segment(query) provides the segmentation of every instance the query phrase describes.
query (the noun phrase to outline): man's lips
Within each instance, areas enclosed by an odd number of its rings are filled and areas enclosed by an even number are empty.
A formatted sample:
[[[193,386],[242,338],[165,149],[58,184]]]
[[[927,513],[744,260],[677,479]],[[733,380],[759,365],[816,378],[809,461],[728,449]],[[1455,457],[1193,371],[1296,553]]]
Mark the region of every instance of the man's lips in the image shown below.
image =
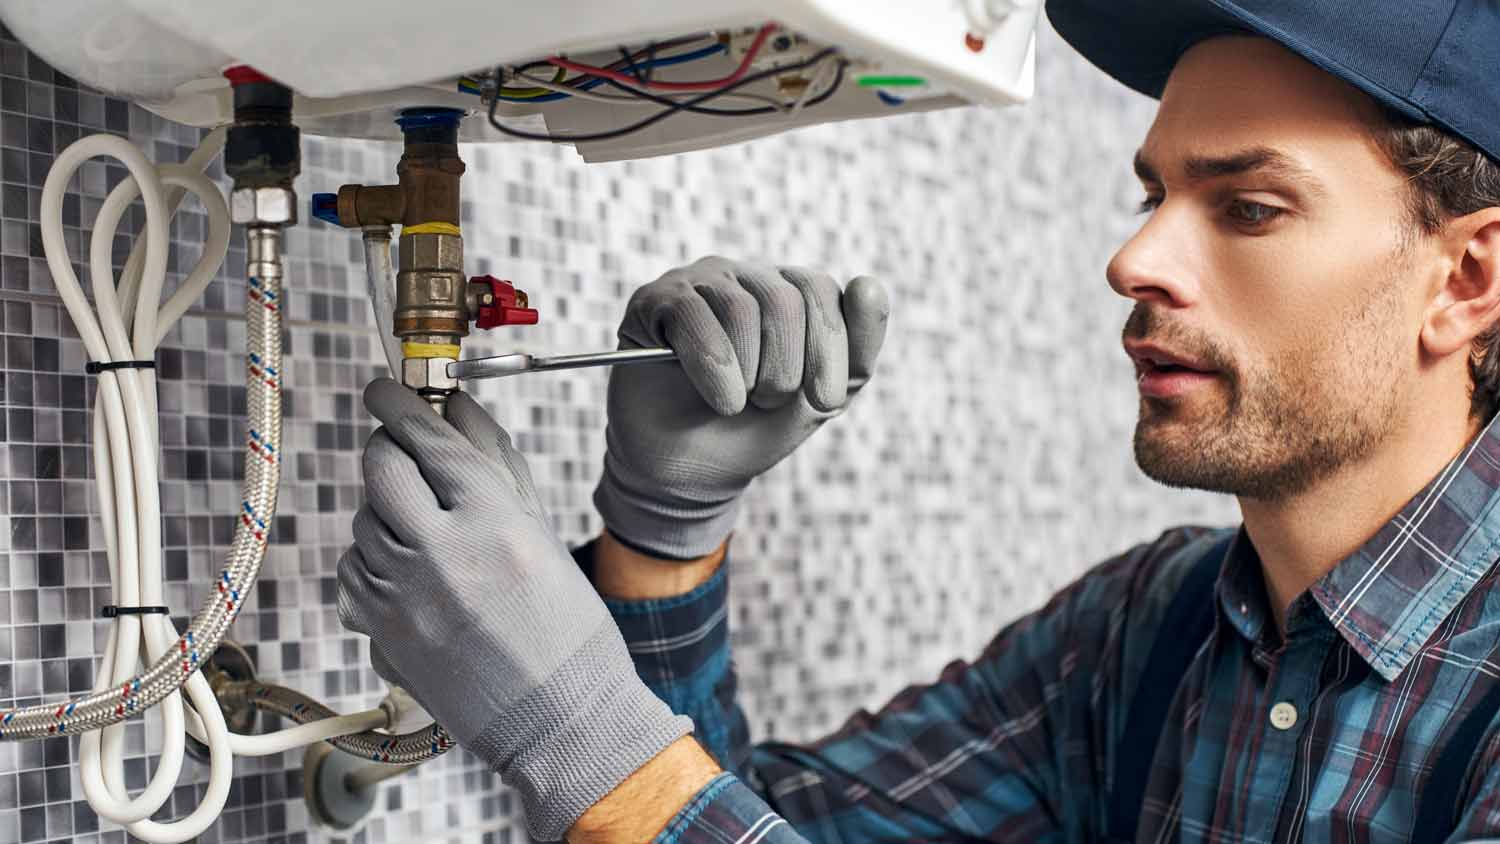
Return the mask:
[[[1158,398],[1167,398],[1181,395],[1193,389],[1204,386],[1216,378],[1219,373],[1206,363],[1184,353],[1179,353],[1156,344],[1126,339],[1123,346],[1135,364],[1138,377],[1138,385],[1141,395]]]

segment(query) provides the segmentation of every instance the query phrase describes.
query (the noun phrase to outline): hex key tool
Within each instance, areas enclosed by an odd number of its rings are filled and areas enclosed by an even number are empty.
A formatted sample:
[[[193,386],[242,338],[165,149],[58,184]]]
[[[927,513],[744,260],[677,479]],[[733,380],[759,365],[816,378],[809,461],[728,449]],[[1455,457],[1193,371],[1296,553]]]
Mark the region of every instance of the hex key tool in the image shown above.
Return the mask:
[[[530,372],[677,360],[676,352],[668,348],[647,348],[571,355],[539,356],[526,353],[515,353],[490,357],[469,359],[448,364],[447,373],[449,377],[461,380],[475,380],[511,376]]]

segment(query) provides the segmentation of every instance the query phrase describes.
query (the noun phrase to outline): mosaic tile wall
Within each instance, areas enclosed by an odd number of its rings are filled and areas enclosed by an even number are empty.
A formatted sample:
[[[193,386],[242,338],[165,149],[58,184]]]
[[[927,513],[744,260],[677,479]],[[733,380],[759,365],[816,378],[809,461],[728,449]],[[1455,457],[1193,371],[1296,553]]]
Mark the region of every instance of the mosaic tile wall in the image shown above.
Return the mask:
[[[1091,562],[1181,521],[1232,522],[1231,501],[1157,488],[1135,470],[1128,445],[1136,407],[1130,369],[1117,340],[1127,306],[1105,287],[1102,268],[1132,228],[1137,189],[1127,161],[1149,123],[1152,105],[1104,79],[1048,32],[1040,50],[1039,100],[1022,110],[955,112],[822,127],[737,147],[645,162],[585,166],[569,149],[534,146],[467,148],[465,222],[472,272],[504,275],[532,294],[543,323],[475,344],[475,352],[614,349],[614,329],[630,291],[670,268],[711,252],[824,267],[843,279],[869,272],[888,278],[897,304],[879,374],[847,413],[753,487],[732,548],[736,654],[753,728],[759,737],[810,738],[955,657],[972,655],[1001,625],[1037,605]],[[81,373],[85,355],[49,282],[35,220],[51,155],[81,135],[104,130],[130,137],[159,162],[185,158],[199,134],[75,85],[0,31],[0,564],[0,707],[87,689],[106,630],[95,618],[108,584],[86,449],[91,388]],[[287,465],[266,573],[236,628],[266,677],[312,693],[342,712],[368,707],[383,693],[362,637],[343,632],[334,613],[335,569],[359,495],[359,449],[372,428],[357,398],[364,382],[383,370],[364,298],[358,236],[306,224],[290,234]],[[243,249],[236,238],[224,275],[166,342],[160,360],[168,601],[177,611],[196,606],[230,536],[243,402],[240,374]],[[301,798],[300,753],[238,761],[229,809],[201,841],[522,842],[514,799],[471,757],[456,751],[383,787],[376,814],[353,836],[311,829]],[[519,441],[561,533],[576,544],[600,530],[589,499],[602,458],[605,374],[594,370],[486,383],[480,393]],[[0,841],[124,842],[119,826],[95,819],[78,784],[76,738],[0,746]],[[299,190],[304,197],[349,181],[389,182],[395,146],[308,138]],[[127,783],[143,786],[161,737],[154,717],[128,727]],[[67,206],[68,225],[91,220],[114,173],[101,165],[85,174],[82,197]],[[184,816],[200,799],[207,770],[189,761],[166,817]],[[202,215],[182,214],[174,237],[188,245],[204,236]],[[189,245],[173,266],[189,267],[197,252]]]

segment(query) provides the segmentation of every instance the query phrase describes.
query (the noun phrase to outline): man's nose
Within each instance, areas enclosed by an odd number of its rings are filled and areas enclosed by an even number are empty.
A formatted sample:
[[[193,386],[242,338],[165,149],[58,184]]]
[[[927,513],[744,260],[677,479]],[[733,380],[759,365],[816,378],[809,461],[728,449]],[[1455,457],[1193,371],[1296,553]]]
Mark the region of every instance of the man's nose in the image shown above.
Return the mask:
[[[1183,308],[1193,303],[1198,295],[1195,268],[1199,251],[1180,211],[1163,205],[1155,210],[1138,232],[1115,253],[1106,270],[1106,277],[1111,288],[1122,296],[1142,302]]]

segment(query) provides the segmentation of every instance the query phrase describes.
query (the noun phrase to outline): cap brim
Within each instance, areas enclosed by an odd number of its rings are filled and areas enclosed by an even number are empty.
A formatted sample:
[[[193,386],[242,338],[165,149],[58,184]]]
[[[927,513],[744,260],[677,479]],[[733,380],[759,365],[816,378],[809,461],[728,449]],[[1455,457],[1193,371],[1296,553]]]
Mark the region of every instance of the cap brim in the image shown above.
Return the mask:
[[[1417,120],[1429,120],[1425,113],[1404,98],[1355,73],[1232,4],[1210,0],[1047,0],[1046,10],[1053,27],[1071,46],[1106,74],[1138,92],[1159,100],[1172,70],[1183,53],[1196,42],[1215,35],[1236,33],[1260,35],[1275,41],[1402,114]]]

